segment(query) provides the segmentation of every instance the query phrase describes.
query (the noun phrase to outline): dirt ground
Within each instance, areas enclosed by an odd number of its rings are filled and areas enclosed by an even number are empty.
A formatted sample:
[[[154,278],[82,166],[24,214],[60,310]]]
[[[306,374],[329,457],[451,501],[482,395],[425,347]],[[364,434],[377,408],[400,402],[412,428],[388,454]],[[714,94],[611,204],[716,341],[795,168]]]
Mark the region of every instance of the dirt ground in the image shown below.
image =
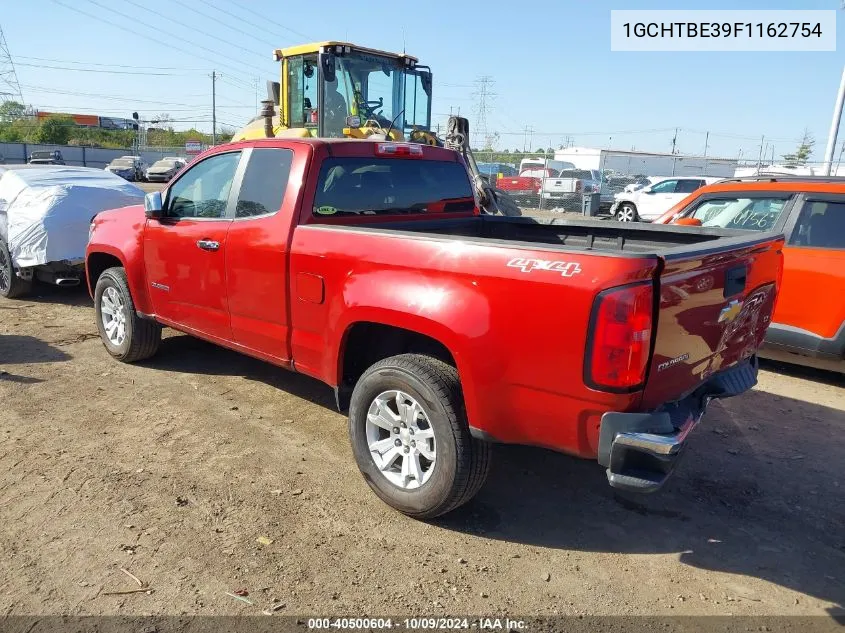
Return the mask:
[[[0,302],[0,614],[258,614],[275,600],[285,604],[277,613],[305,615],[604,614],[842,614],[845,601],[845,392],[841,377],[769,364],[754,392],[712,406],[672,481],[658,494],[645,498],[614,496],[599,465],[542,450],[496,446],[494,467],[487,485],[471,504],[432,524],[417,522],[388,509],[369,490],[356,470],[348,444],[344,417],[332,410],[332,391],[317,382],[170,331],[155,359],[131,367],[111,360],[97,337],[90,301],[83,290],[41,287],[32,299]],[[106,594],[138,588],[122,567],[150,586],[152,593]],[[226,594],[246,588],[251,606]]]

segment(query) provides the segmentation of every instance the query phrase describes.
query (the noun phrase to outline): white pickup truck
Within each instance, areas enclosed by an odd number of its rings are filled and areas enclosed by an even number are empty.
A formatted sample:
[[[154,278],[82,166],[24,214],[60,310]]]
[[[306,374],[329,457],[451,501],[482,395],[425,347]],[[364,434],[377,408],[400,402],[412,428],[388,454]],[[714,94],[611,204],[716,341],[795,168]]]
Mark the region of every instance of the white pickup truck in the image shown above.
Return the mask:
[[[541,196],[553,204],[560,202],[562,206],[570,206],[574,204],[580,208],[582,194],[601,193],[602,183],[602,175],[600,171],[595,170],[567,169],[559,172],[558,176],[545,178],[541,188]]]

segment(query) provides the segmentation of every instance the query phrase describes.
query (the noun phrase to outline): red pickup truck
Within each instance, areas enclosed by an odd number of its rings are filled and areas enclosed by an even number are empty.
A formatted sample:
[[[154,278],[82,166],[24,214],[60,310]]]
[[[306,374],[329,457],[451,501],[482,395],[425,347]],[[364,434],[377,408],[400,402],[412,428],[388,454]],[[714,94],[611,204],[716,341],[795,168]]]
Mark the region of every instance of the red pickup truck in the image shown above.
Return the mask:
[[[647,492],[662,486],[710,399],[739,394],[756,384],[756,354],[772,313],[781,267],[781,235],[714,229],[481,215],[463,157],[455,151],[431,146],[343,139],[265,139],[218,146],[200,156],[160,193],[148,194],[145,205],[104,212],[93,218],[87,254],[87,281],[95,303],[97,324],[106,350],[119,360],[132,363],[155,354],[165,325],[323,381],[334,388],[339,409],[349,411],[348,431],[356,461],[368,484],[386,503],[411,516],[431,519],[471,499],[486,479],[493,441],[541,446],[599,461],[613,487]]]

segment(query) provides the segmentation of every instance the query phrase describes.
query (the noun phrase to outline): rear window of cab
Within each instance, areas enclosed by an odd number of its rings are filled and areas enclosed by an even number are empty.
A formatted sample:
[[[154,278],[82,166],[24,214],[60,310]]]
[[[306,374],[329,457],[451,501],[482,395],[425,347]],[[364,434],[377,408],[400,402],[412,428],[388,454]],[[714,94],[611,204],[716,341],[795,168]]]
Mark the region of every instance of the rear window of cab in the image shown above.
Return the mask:
[[[332,157],[325,160],[322,165],[312,212],[315,219],[341,216],[471,212],[475,209],[474,193],[465,167],[459,162],[430,160],[415,158]]]

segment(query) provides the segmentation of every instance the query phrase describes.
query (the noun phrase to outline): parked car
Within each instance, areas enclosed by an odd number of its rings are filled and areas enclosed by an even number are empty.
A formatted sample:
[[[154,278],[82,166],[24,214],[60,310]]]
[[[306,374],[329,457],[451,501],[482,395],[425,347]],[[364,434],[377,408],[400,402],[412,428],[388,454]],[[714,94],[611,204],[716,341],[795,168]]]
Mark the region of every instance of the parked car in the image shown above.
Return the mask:
[[[516,176],[518,173],[517,169],[512,165],[504,163],[491,163],[479,162],[477,165],[479,170],[482,175],[486,175],[494,180],[500,176],[505,177]]]
[[[839,290],[845,287],[845,178],[777,175],[729,179],[702,188],[654,222],[687,224],[762,232],[783,232],[786,238],[782,284],[774,315],[766,336],[766,345],[760,354],[765,357],[845,373],[845,295]]]
[[[119,360],[132,363],[154,355],[165,325],[313,377],[333,387],[339,409],[349,411],[348,432],[357,464],[372,490],[390,506],[417,518],[436,517],[472,499],[487,477],[492,441],[538,445],[599,461],[614,488],[647,493],[660,487],[677,461],[686,438],[711,399],[736,395],[756,383],[756,353],[772,310],[781,265],[780,234],[664,226],[635,227],[593,220],[567,221],[480,215],[470,179],[460,155],[446,148],[392,142],[269,138],[218,146],[203,153],[162,191],[148,194],[144,205],[98,214],[92,224],[85,269],[105,350]],[[667,308],[654,304],[662,289],[685,281],[698,273],[717,278],[717,292],[701,293]],[[513,325],[531,314],[531,327]]]
[[[647,186],[655,184],[663,180],[671,178],[672,177],[633,177],[633,182],[627,183],[622,191],[630,193],[641,189]]]
[[[57,150],[47,150],[43,151],[35,151],[31,153],[28,162],[29,164],[40,165],[64,165],[65,163],[61,151]]]
[[[721,179],[705,177],[668,177],[634,191],[616,194],[610,212],[613,217],[621,222],[650,221],[659,217],[691,193],[705,185],[716,182]]]
[[[93,168],[37,165],[7,165],[0,168],[0,296],[11,298],[24,296],[29,292],[35,279],[62,286],[78,285],[81,279],[90,222],[93,216],[103,210],[141,203],[145,192],[115,176]]]
[[[146,171],[146,180],[150,182],[168,182],[185,166],[185,162],[181,159],[167,158],[163,158],[152,164]]]
[[[143,181],[147,167],[146,163],[142,158],[135,156],[122,156],[111,161],[105,170],[130,181]]]

